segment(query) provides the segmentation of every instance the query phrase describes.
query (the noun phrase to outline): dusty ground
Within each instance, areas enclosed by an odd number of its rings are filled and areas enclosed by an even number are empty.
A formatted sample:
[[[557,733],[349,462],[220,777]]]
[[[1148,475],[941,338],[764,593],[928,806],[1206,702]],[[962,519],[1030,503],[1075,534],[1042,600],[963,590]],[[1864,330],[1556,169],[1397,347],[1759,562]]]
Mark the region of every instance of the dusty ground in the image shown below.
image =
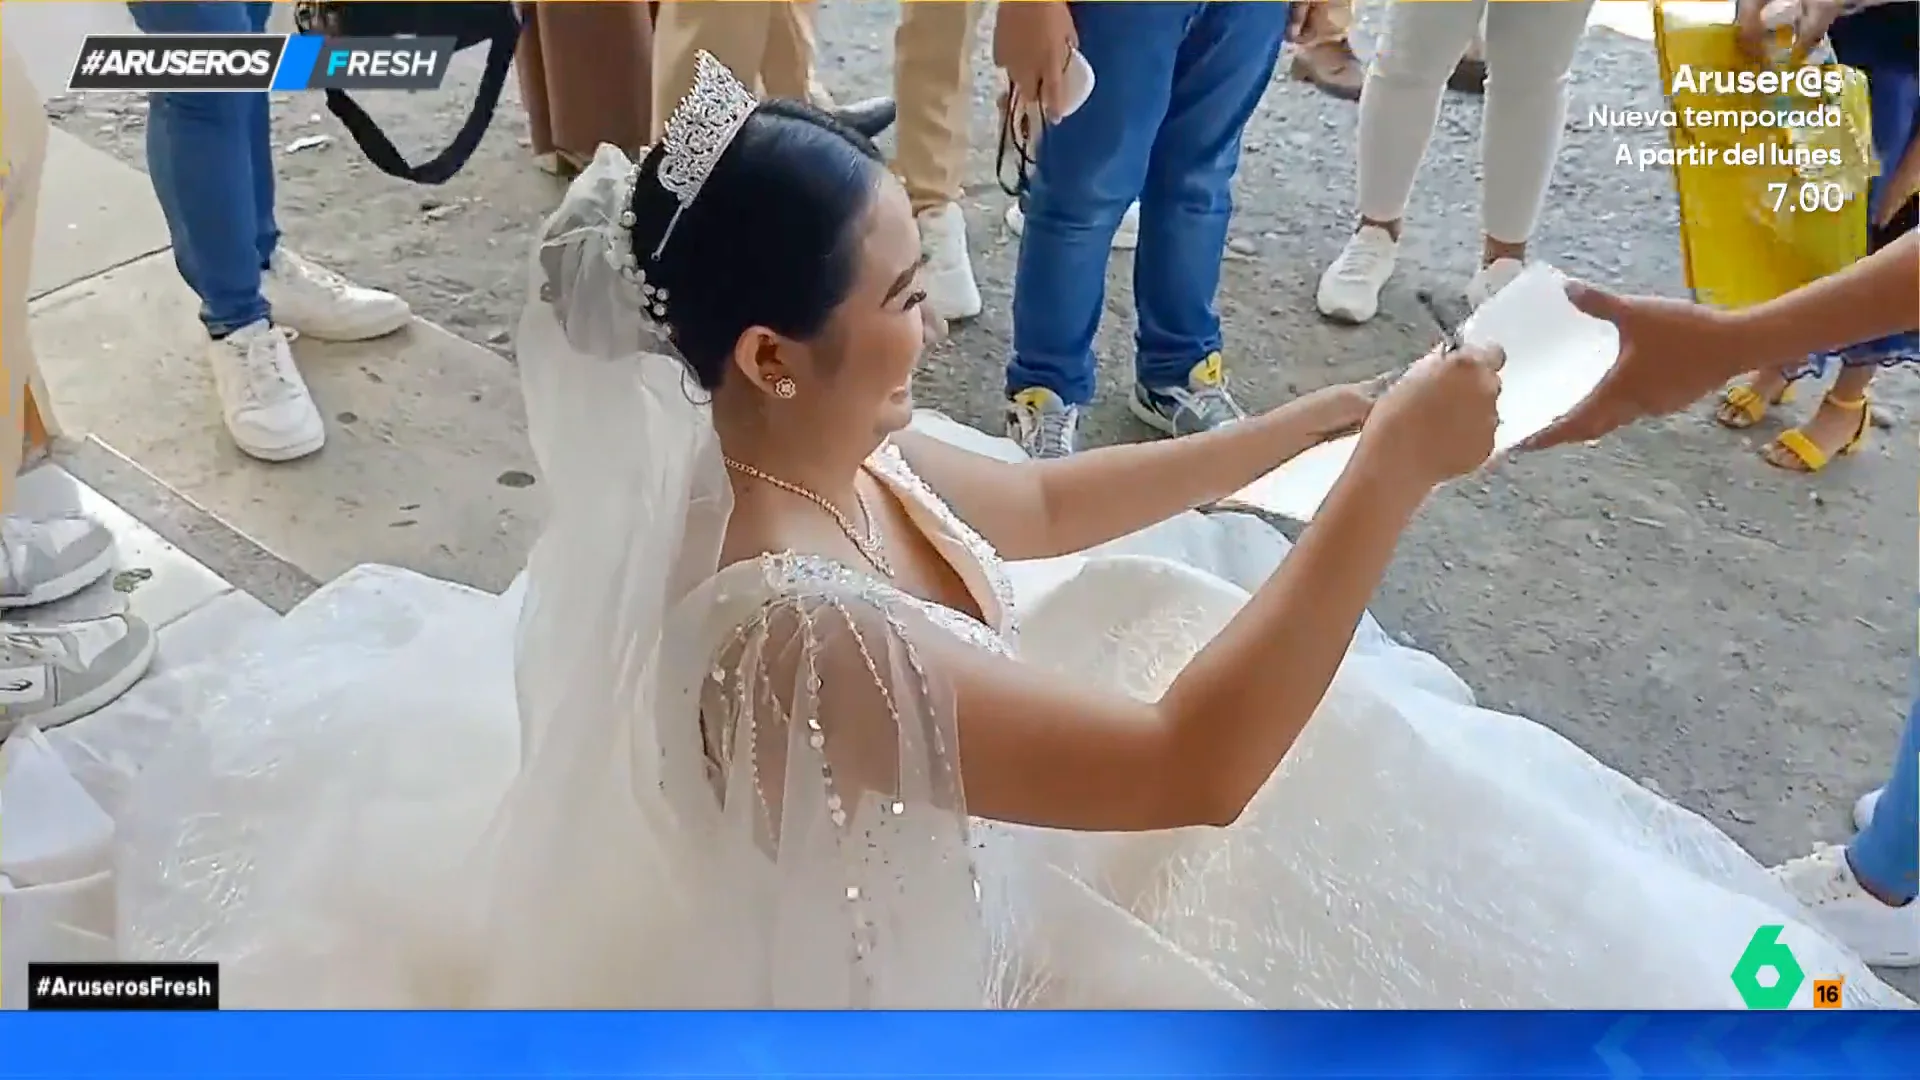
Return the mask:
[[[1847,835],[1846,805],[1885,777],[1906,699],[1914,638],[1915,444],[1905,422],[1915,400],[1910,375],[1896,371],[1879,381],[1890,424],[1862,455],[1815,479],[1780,473],[1757,459],[1757,440],[1718,429],[1700,411],[1584,449],[1517,464],[1488,482],[1464,484],[1436,499],[1406,543],[1375,608],[1387,625],[1456,665],[1490,704],[1541,719],[1611,763],[1710,818],[1768,861]],[[1239,184],[1236,248],[1221,296],[1236,379],[1249,403],[1270,406],[1294,393],[1379,372],[1427,347],[1432,331],[1414,289],[1459,290],[1476,252],[1479,100],[1449,96],[1414,206],[1409,247],[1380,319],[1361,330],[1330,327],[1313,313],[1312,284],[1343,239],[1351,199],[1354,111],[1280,75],[1250,129]],[[296,247],[357,278],[404,293],[422,315],[503,351],[521,298],[522,244],[560,188],[530,164],[518,102],[507,101],[483,149],[461,178],[437,191],[394,183],[364,163],[314,94],[276,104],[277,138],[284,149],[307,135],[335,135],[333,143],[283,155],[281,221]],[[1620,133],[1587,127],[1591,106],[1653,107],[1658,97],[1650,45],[1595,28],[1574,71],[1574,105],[1537,253],[1580,275],[1634,290],[1680,291],[1675,202],[1668,175],[1614,164]],[[1015,243],[1001,222],[1006,201],[992,179],[993,126],[983,42],[968,209],[988,314],[958,332],[931,362],[921,389],[924,401],[980,425],[996,425]],[[889,90],[893,5],[831,0],[822,15],[823,78],[843,98]],[[470,58],[446,91],[369,101],[400,145],[423,157],[450,135],[467,106],[478,58]],[[1097,440],[1142,438],[1120,401],[1130,344],[1129,257],[1115,256],[1104,340],[1108,393],[1091,424]],[[143,106],[132,99],[101,96],[54,103],[58,124],[136,163],[143,159]],[[1635,146],[1663,137],[1624,135]]]

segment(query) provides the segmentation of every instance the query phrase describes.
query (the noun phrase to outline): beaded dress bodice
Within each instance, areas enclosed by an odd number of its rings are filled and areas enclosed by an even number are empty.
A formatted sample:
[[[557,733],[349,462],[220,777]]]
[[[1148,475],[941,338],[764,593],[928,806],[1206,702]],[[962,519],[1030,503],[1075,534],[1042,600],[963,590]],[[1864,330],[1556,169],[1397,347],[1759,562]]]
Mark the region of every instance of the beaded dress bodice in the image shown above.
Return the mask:
[[[936,495],[890,443],[871,456],[866,467],[897,496],[910,518],[961,579],[984,618],[912,595],[880,577],[829,557],[793,552],[770,553],[721,571],[714,622],[719,633],[701,711],[708,775],[728,819],[752,818],[751,842],[766,861],[753,925],[766,925],[767,913],[828,895],[842,911],[815,917],[846,922],[850,1000],[924,1000],[927,1005],[1006,1001],[999,959],[1009,954],[997,931],[981,924],[982,887],[974,866],[953,717],[931,662],[927,626],[969,647],[1011,657],[1015,632],[1012,587],[995,548]],[[970,948],[951,935],[937,935],[954,954],[933,966],[914,959],[933,939],[900,927],[888,912],[930,912],[960,935],[985,934]],[[858,783],[840,777],[839,765],[874,761],[875,747],[893,763]],[[941,970],[961,980],[943,988],[914,986],[906,971]]]
[[[879,608],[892,608],[903,604],[924,614],[932,623],[970,645],[1003,655],[1012,655],[1017,634],[1013,590],[1000,555],[988,541],[964,521],[912,470],[896,446],[884,443],[867,462],[868,468],[894,491],[940,553],[949,560],[983,610],[985,622],[959,610],[909,594],[881,578],[824,556],[790,552],[762,555],[758,561],[770,592],[782,596],[832,594],[860,596],[876,601]]]

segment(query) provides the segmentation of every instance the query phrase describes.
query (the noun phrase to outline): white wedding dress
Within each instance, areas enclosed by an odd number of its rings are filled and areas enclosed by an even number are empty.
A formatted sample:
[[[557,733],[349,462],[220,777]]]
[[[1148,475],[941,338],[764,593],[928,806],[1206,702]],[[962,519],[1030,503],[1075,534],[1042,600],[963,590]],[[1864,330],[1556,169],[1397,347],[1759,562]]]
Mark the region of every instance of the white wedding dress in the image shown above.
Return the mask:
[[[228,961],[231,1004],[417,1006],[510,1003],[524,1005],[1741,1008],[1729,976],[1749,937],[1774,923],[1809,973],[1841,975],[1860,1005],[1905,1002],[1800,917],[1792,900],[1718,830],[1587,756],[1533,721],[1474,707],[1469,689],[1434,657],[1396,644],[1369,619],[1301,742],[1237,825],[1150,835],[1064,835],[959,817],[949,718],[917,662],[920,635],[950,634],[977,648],[1017,654],[1060,675],[1152,696],[1231,614],[1288,550],[1267,524],[1240,514],[1188,514],[1094,553],[1032,565],[1006,565],[883,447],[870,466],[911,508],[989,613],[991,626],[837,565],[802,555],[734,565],[698,593],[701,629],[675,647],[696,655],[710,720],[829,654],[833,633],[859,632],[866,671],[820,670],[810,717],[830,716],[835,702],[884,687],[901,719],[899,798],[840,801],[822,763],[791,742],[781,785],[761,793],[782,820],[694,810],[680,827],[699,832],[696,851],[599,821],[548,817],[551,844],[593,854],[608,890],[639,887],[679,897],[643,919],[603,911],[604,925],[556,928],[543,920],[592,917],[573,896],[495,889],[488,913],[457,913],[458,900],[436,893],[509,788],[521,756],[513,641],[522,589],[494,598],[400,570],[355,570],[321,592],[223,674],[201,673],[169,749],[145,772],[124,815],[121,945],[131,956]],[[703,778],[733,793],[773,786],[745,761],[764,717],[707,749],[717,772]],[[591,969],[531,974],[539,959],[501,960],[518,939],[573,937]],[[916,426],[982,451],[1015,456],[1012,444],[924,415]],[[475,971],[519,971],[513,987],[475,996]],[[756,771],[747,788],[717,777]]]
[[[995,651],[1118,693],[1155,696],[1286,556],[1285,538],[1249,515],[1188,513],[1099,550],[1041,564],[1007,565],[883,444],[868,464],[967,585],[984,620],[915,599],[866,574],[810,555],[769,556],[715,571],[732,492],[711,424],[627,275],[633,164],[605,146],[548,222],[530,263],[531,297],[517,341],[531,439],[550,508],[523,580],[501,598],[391,568],[363,567],[329,584],[234,656],[162,676],[134,697],[54,733],[61,752],[116,818],[117,951],[131,959],[220,961],[227,1007],[348,1008],[1371,1007],[1740,1008],[1731,974],[1756,929],[1776,925],[1810,977],[1843,976],[1851,1005],[1909,1004],[1831,940],[1726,836],[1528,720],[1475,707],[1467,687],[1434,657],[1393,643],[1369,618],[1297,746],[1233,827],[1128,835],[1070,834],[984,823],[968,816],[946,665]],[[925,414],[917,426],[979,452],[1017,458],[1013,445]]]

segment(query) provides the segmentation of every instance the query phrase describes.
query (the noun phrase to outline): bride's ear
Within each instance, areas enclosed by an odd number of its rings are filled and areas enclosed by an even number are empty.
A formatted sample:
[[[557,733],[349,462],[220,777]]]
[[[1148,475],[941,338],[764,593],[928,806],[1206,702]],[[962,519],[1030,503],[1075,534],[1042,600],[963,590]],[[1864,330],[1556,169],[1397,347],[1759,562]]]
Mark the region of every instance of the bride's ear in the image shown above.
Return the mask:
[[[788,342],[764,327],[752,327],[743,333],[736,343],[733,358],[735,366],[748,383],[763,393],[780,400],[788,400],[797,396],[798,386],[788,356]]]

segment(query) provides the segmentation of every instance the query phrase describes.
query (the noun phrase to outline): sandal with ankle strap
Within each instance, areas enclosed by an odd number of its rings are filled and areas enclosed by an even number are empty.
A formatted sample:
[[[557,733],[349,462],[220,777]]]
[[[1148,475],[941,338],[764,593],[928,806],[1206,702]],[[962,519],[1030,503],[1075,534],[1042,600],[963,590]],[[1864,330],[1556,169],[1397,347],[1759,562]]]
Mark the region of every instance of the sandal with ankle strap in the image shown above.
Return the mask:
[[[1830,454],[1818,445],[1798,426],[1781,433],[1762,455],[1769,464],[1790,471],[1812,474],[1824,470],[1834,459],[1853,455],[1866,443],[1871,424],[1870,398],[1866,395],[1853,399],[1838,398],[1830,393],[1823,397],[1822,403],[1846,411],[1859,413],[1855,432],[1836,450]]]
[[[1764,398],[1748,384],[1743,382],[1730,387],[1723,393],[1721,407],[1715,411],[1715,419],[1721,426],[1735,430],[1744,430],[1761,423],[1771,407],[1792,403],[1797,395],[1797,382],[1789,381],[1771,398]],[[1729,419],[1729,408],[1734,416],[1739,419]]]

